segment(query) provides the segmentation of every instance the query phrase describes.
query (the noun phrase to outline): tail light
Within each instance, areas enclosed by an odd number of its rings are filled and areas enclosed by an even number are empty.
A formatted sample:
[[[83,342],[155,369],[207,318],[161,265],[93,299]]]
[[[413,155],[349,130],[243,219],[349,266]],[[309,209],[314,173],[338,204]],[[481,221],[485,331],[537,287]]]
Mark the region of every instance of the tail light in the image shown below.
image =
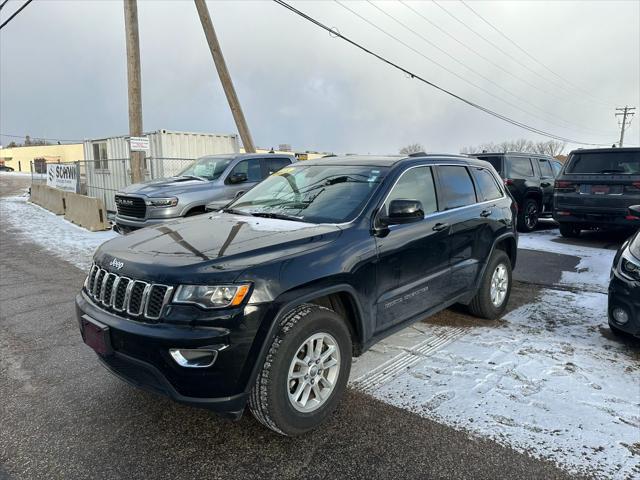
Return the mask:
[[[504,185],[507,186],[513,185],[514,183],[513,179],[511,179],[505,178],[504,180],[503,178]]]
[[[630,185],[626,185],[624,189],[626,192],[631,193],[640,193],[640,182],[634,182]]]
[[[625,218],[626,220],[635,221],[640,220],[640,217],[633,215],[626,215]]]
[[[576,183],[570,181],[556,180],[554,184],[554,189],[558,191],[569,192],[576,191],[577,189],[577,184],[574,184]]]

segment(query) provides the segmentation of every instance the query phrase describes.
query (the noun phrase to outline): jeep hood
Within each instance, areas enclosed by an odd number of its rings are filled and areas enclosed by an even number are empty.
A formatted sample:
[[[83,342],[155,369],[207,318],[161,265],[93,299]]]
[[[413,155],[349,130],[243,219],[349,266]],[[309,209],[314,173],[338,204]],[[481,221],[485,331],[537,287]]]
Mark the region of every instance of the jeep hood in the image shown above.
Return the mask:
[[[143,279],[149,271],[184,267],[191,271],[196,267],[199,273],[215,271],[237,271],[255,265],[285,258],[331,243],[340,235],[341,229],[335,225],[317,224],[215,212],[181,219],[157,226],[145,228],[107,242],[98,249],[95,256],[96,261],[105,267],[115,258],[125,263],[125,267],[120,274],[126,274]]]
[[[128,194],[144,195],[150,197],[164,197],[202,190],[210,190],[212,187],[212,181],[201,180],[187,177],[172,177],[170,178],[158,179],[147,182],[134,184],[128,186],[120,190],[119,193]]]

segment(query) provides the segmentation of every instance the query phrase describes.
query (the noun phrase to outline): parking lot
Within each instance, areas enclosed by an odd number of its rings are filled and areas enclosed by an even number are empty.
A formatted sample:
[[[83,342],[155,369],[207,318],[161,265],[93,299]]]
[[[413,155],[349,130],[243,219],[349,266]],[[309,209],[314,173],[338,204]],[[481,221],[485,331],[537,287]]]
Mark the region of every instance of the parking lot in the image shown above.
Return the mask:
[[[162,478],[179,475],[234,478],[297,477],[323,478],[328,470],[337,478],[397,477],[402,478],[575,478],[582,476],[629,478],[639,472],[640,445],[637,386],[640,382],[638,342],[614,338],[607,326],[604,310],[609,265],[623,236],[594,233],[575,240],[561,240],[554,225],[546,222],[537,232],[521,236],[516,282],[506,316],[490,323],[467,316],[461,309],[450,309],[389,337],[354,362],[348,396],[325,427],[303,438],[282,438],[264,429],[248,413],[237,423],[135,389],[108,374],[80,339],[73,315],[73,298],[82,283],[92,250],[113,233],[88,233],[25,201],[23,194],[28,178],[4,175],[0,178],[2,227],[0,340],[3,354],[0,383],[4,399],[1,409],[0,474],[8,478]]]

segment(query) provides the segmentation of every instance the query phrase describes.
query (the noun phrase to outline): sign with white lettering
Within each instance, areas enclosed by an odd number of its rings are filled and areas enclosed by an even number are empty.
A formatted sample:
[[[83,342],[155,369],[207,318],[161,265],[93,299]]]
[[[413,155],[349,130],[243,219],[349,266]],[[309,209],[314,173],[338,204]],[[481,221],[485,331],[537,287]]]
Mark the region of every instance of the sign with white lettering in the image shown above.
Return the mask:
[[[150,147],[149,138],[147,137],[130,137],[130,151],[149,151]]]
[[[79,192],[79,179],[78,164],[65,164],[49,163],[47,166],[47,186],[61,190],[77,193]]]

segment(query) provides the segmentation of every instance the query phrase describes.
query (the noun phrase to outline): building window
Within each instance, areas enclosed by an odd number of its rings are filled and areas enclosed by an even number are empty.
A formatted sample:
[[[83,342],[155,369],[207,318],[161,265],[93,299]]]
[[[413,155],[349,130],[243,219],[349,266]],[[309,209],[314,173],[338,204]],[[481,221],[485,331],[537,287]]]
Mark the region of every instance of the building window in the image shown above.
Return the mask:
[[[98,142],[92,144],[93,148],[93,152],[94,168],[97,170],[108,170],[109,167],[107,157],[107,146],[106,142]]]

